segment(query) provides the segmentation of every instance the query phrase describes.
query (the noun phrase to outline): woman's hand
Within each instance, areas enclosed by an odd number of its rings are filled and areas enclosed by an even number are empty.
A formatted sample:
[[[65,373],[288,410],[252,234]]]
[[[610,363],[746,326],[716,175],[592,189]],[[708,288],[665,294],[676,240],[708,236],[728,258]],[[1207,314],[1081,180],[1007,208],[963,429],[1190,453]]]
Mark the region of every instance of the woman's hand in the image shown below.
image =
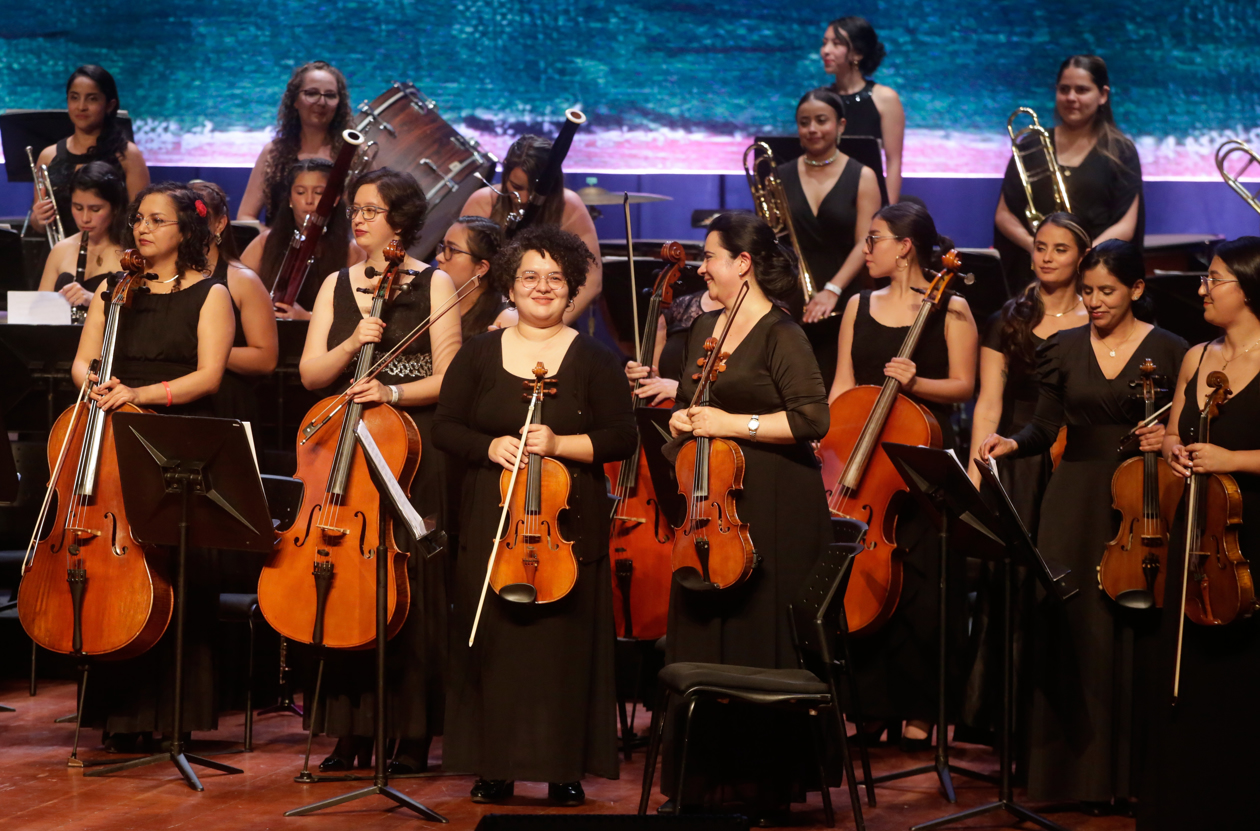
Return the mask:
[[[1186,447],[1178,442],[1173,444],[1171,448],[1165,453],[1165,458],[1168,463],[1175,473],[1183,478],[1188,478],[1191,474],[1191,467],[1189,455]]]
[[[656,368],[649,365],[644,365],[632,360],[626,364],[624,370],[626,376],[632,387],[636,381],[645,381],[656,376]]]
[[[1018,443],[1011,439],[993,433],[984,439],[979,448],[977,454],[981,461],[987,462],[991,459],[996,459],[1018,451]]]
[[[136,390],[121,384],[118,378],[114,377],[107,382],[94,387],[90,393],[90,397],[95,401],[102,410],[109,412],[119,408],[126,403],[137,403],[138,395]],[[97,381],[97,375],[89,375],[92,381]]]
[[[58,291],[61,296],[65,297],[71,306],[88,306],[93,297],[93,293],[89,291],[81,284],[77,282],[71,282]]]
[[[347,351],[352,353],[356,352],[364,345],[370,343],[380,343],[385,326],[381,318],[367,317],[360,321],[351,335],[342,345],[349,345]]]
[[[1157,422],[1148,426],[1137,428],[1135,432],[1140,439],[1139,448],[1142,452],[1161,452],[1165,433],[1165,427],[1163,423]]]
[[[810,323],[818,321],[831,315],[834,311],[840,295],[826,289],[819,289],[805,307],[803,314],[803,323]]]
[[[894,357],[885,365],[884,371],[886,376],[896,379],[900,384],[903,391],[909,392],[913,390],[916,379],[917,368],[914,362],[908,358]]]
[[[392,392],[386,385],[375,379],[363,379],[353,385],[347,390],[347,394],[352,401],[362,404],[379,404],[390,403],[392,399]]]
[[[292,305],[281,302],[274,302],[275,316],[277,319],[300,320],[309,320],[312,316],[310,312],[305,309],[295,302]]]
[[[692,407],[687,411],[689,416],[693,434],[699,437],[722,437],[732,435],[729,425],[729,413],[715,407]]]
[[[543,456],[556,456],[558,451],[558,439],[550,427],[542,424],[529,424],[525,436],[525,453]]]
[[[42,226],[46,228],[50,225],[54,223],[57,209],[55,203],[52,199],[36,200],[32,207],[32,213]]]
[[[678,410],[672,414],[669,424],[672,436],[677,437],[685,433],[693,433],[693,428],[692,421],[688,410]]]
[[[676,399],[679,382],[676,380],[653,377],[640,385],[635,395],[642,399],[651,398],[648,406],[655,406],[666,400]]]
[[[1213,444],[1193,443],[1184,447],[1187,456],[1190,469],[1196,474],[1231,473],[1237,470],[1239,466],[1236,461],[1234,452]]]
[[[501,436],[491,441],[488,453],[488,459],[509,471],[513,470],[520,445],[519,439],[512,436]],[[522,456],[521,461],[522,467],[527,463],[527,457]]]

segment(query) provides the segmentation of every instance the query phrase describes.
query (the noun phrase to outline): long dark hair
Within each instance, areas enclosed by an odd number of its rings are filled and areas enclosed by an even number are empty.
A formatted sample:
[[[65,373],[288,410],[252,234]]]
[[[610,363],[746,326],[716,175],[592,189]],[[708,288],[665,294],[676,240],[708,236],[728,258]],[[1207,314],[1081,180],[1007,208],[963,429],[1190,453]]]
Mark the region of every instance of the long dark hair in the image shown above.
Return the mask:
[[[1115,120],[1111,103],[1111,99],[1114,92],[1109,90],[1107,101],[1100,105],[1094,118],[1093,131],[1099,152],[1106,158],[1117,165],[1125,167],[1124,163],[1119,156],[1120,148],[1133,146],[1132,141],[1120,131]],[[1100,91],[1105,87],[1109,87],[1109,74],[1105,59],[1095,55],[1074,55],[1065,59],[1060,65],[1056,79],[1056,84],[1068,68],[1077,68],[1086,71]],[[1056,109],[1056,121],[1060,120]]]
[[[847,16],[832,21],[829,25],[836,33],[847,40],[851,51],[859,52],[862,56],[857,66],[864,77],[873,76],[886,56],[886,50],[873,27],[866,19],[860,16]]]
[[[301,140],[301,123],[296,104],[307,72],[316,70],[328,72],[334,77],[339,98],[335,112],[327,128],[327,133],[334,158],[341,149],[343,131],[349,127],[351,117],[348,88],[344,77],[340,71],[324,61],[312,61],[297,67],[291,75],[278,109],[276,135],[271,144],[272,151],[267,164],[264,186],[268,215],[278,212],[289,196],[281,187],[291,165],[297,161]]]
[[[755,213],[744,211],[732,211],[719,214],[709,223],[708,232],[717,234],[719,243],[733,258],[747,252],[752,260],[755,279],[767,296],[781,305],[787,304],[799,290],[797,265],[793,254],[779,243],[771,227]]]
[[[900,239],[910,239],[920,268],[938,270],[942,267],[941,257],[955,245],[950,238],[939,234],[930,213],[919,203],[912,201],[904,201],[882,207],[872,218],[883,220],[888,226],[893,235]]]
[[[107,106],[102,129],[93,148],[89,149],[87,155],[94,159],[119,164],[125,156],[128,140],[117,120],[120,103],[117,86],[112,74],[100,66],[90,64],[77,67],[66,82],[67,97],[75,79],[81,77],[91,80],[100,90],[107,102],[113,102],[112,106]]]
[[[1103,267],[1126,287],[1131,289],[1140,281],[1145,281],[1145,262],[1140,248],[1130,242],[1118,239],[1110,239],[1099,243],[1090,250],[1080,264],[1079,270],[1082,276],[1093,268]],[[1144,293],[1138,300],[1132,303],[1133,314],[1139,319],[1148,322],[1155,322],[1154,308],[1148,294]]]
[[[222,259],[239,265],[240,254],[230,221],[228,198],[225,192],[218,184],[202,180],[193,180],[188,183],[189,187],[201,196],[208,209],[207,221],[213,226],[220,218],[227,218],[229,221],[220,237],[211,244],[217,244],[219,255]]]
[[[162,182],[150,185],[139,192],[129,206],[127,214],[129,219],[123,244],[127,248],[136,248],[134,233],[129,220],[137,214],[144,198],[152,194],[166,194],[175,206],[179,232],[181,237],[176,256],[176,265],[178,276],[174,283],[173,290],[179,290],[184,273],[188,271],[208,272],[207,254],[213,238],[208,219],[208,207],[205,217],[197,210],[196,203],[201,200],[200,195],[183,183],[173,182]]]
[[[294,162],[284,183],[285,198],[274,214],[268,213],[269,233],[264,245],[259,268],[259,277],[269,289],[273,286],[280,267],[298,227],[288,196],[298,176],[310,172],[324,173],[326,179],[332,168],[332,163],[322,158],[311,158]],[[343,209],[344,199],[332,211],[316,248],[315,259],[309,271],[308,280],[322,281],[327,275],[346,266],[351,236],[349,219]]]
[[[553,145],[551,140],[535,135],[523,135],[511,145],[503,161],[503,171],[500,189],[503,195],[496,197],[490,217],[501,226],[506,227],[507,215],[515,206],[510,196],[507,184],[510,175],[517,167],[525,172],[531,182],[531,194],[537,191],[541,185],[540,178],[545,172]],[[551,192],[534,222],[541,224],[560,225],[564,206],[563,172],[556,179],[551,184]]]
[[[1233,240],[1224,241],[1217,246],[1214,253],[1237,279],[1247,304],[1255,314],[1260,315],[1260,236],[1244,236]]]
[[[72,198],[75,191],[91,192],[110,204],[112,216],[108,231],[111,242],[122,243],[130,217],[128,210],[129,199],[125,182],[119,171],[117,166],[101,161],[91,161],[71,174],[68,191]]]
[[[471,215],[459,217],[454,224],[463,226],[467,231],[467,244],[469,253],[478,261],[487,261],[491,264],[481,283],[482,291],[467,314],[461,318],[463,339],[466,340],[484,331],[495,319],[503,302],[503,295],[497,288],[502,282],[495,277],[495,266],[498,253],[504,245],[504,234],[502,228],[492,220],[482,216]]]
[[[1043,321],[1045,312],[1039,289],[1040,282],[1034,279],[1016,296],[1008,300],[1001,309],[999,342],[1001,352],[1007,357],[1009,374],[1030,372],[1036,363],[1036,349],[1033,331]],[[1091,240],[1076,216],[1065,212],[1056,212],[1046,216],[1038,230],[1050,225],[1067,230],[1073,237],[1081,256],[1090,249]],[[1079,285],[1080,273],[1079,268],[1075,282]]]

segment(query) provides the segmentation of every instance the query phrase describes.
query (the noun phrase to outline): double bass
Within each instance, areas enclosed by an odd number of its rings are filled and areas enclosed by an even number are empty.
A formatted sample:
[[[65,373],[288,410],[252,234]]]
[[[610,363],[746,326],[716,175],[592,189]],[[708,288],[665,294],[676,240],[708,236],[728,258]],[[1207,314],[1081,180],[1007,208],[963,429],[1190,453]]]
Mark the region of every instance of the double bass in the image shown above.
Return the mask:
[[[854,634],[871,633],[889,619],[898,604],[902,580],[902,565],[895,541],[896,510],[909,491],[881,445],[885,442],[940,448],[942,444],[940,425],[926,408],[900,394],[900,382],[888,376],[881,387],[859,385],[839,395],[830,406],[830,429],[820,444],[819,454],[831,515],[858,520],[867,525],[862,550],[855,558],[844,604],[849,631]],[[943,255],[944,269],[935,275],[897,357],[912,358],[931,314],[938,308],[961,263],[956,250]]]
[[[1184,489],[1184,483],[1155,450],[1126,460],[1118,467],[1112,479],[1113,507],[1123,516],[1117,536],[1108,543],[1098,569],[1099,586],[1110,598],[1126,608],[1141,609],[1163,606],[1169,528]],[[1154,362],[1147,358],[1140,367],[1142,393],[1146,424],[1154,419],[1157,388]]]
[[[738,444],[730,439],[696,436],[683,445],[676,459],[675,468],[680,491],[689,509],[675,535],[670,565],[680,585],[698,591],[727,589],[746,581],[758,563],[747,523],[741,523],[736,511],[736,494],[743,489],[745,458]],[[721,349],[750,287],[745,281],[728,313],[727,322],[720,337],[707,339],[704,345],[708,357],[700,360],[701,371],[692,378],[698,382],[690,407],[709,406],[711,386],[725,367],[729,355]]]
[[[387,558],[387,633],[390,638],[402,627],[409,605],[409,584],[406,571],[407,553],[396,547],[390,515],[381,517],[381,501],[368,464],[354,436],[359,422],[365,423],[397,483],[407,491],[418,468],[421,450],[419,432],[410,415],[387,404],[365,405],[350,401],[343,394],[317,402],[304,419],[305,428],[297,443],[297,477],[305,486],[302,504],[292,528],[280,535],[258,581],[258,599],[264,618],[281,636],[298,642],[345,649],[367,649],[376,645],[375,596],[376,579],[375,558],[383,527]],[[406,253],[395,239],[384,251],[387,267],[374,291],[370,317],[380,317]],[[381,370],[373,365],[376,343],[361,347],[351,385]],[[323,490],[312,486],[323,481]]]
[[[160,549],[144,546],[132,537],[124,506],[114,441],[112,417],[87,396],[92,381],[84,382],[78,402],[61,414],[53,426],[49,441],[50,484],[24,561],[17,605],[22,627],[36,644],[56,653],[119,659],[140,655],[157,643],[170,621],[173,599],[165,555]],[[125,273],[109,293],[101,354],[90,372],[101,379],[111,379],[122,310],[130,306],[134,292],[142,288],[147,261],[135,250],[127,250],[121,258]],[[123,412],[146,412],[129,402],[118,409]],[[45,525],[50,525],[47,535],[39,536]]]
[[[605,472],[612,485],[613,510],[610,538],[615,628],[618,637],[654,640],[665,635],[672,571],[670,563],[674,533],[655,492],[641,437],[633,455],[624,461],[605,463]],[[685,251],[679,242],[662,245],[661,258],[669,264],[658,275],[648,307],[647,319],[638,350],[638,363],[651,362],[656,346],[657,324],[661,311],[673,303],[673,286],[685,265]],[[646,406],[644,399],[632,393],[632,406],[635,411]]]

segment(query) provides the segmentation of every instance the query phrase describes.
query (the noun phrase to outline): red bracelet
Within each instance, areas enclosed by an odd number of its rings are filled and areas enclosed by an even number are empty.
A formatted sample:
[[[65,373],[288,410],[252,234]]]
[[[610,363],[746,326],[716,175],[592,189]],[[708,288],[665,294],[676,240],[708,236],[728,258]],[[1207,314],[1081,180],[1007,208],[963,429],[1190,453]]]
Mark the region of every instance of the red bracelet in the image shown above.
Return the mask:
[[[168,382],[164,381],[160,381],[165,390],[166,394],[166,406],[170,407],[172,405],[173,401],[171,390]]]

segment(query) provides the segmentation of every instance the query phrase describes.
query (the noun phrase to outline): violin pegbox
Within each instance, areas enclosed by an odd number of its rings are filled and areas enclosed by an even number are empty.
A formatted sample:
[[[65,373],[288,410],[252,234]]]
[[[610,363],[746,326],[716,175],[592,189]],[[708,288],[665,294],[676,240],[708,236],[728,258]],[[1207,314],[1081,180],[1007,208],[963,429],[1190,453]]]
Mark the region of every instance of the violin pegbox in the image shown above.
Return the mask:
[[[523,380],[522,385],[523,391],[522,400],[528,401],[536,395],[540,398],[549,395],[553,397],[557,395],[557,378],[546,378],[547,370],[542,362],[538,362],[532,372],[535,377],[535,381]]]

